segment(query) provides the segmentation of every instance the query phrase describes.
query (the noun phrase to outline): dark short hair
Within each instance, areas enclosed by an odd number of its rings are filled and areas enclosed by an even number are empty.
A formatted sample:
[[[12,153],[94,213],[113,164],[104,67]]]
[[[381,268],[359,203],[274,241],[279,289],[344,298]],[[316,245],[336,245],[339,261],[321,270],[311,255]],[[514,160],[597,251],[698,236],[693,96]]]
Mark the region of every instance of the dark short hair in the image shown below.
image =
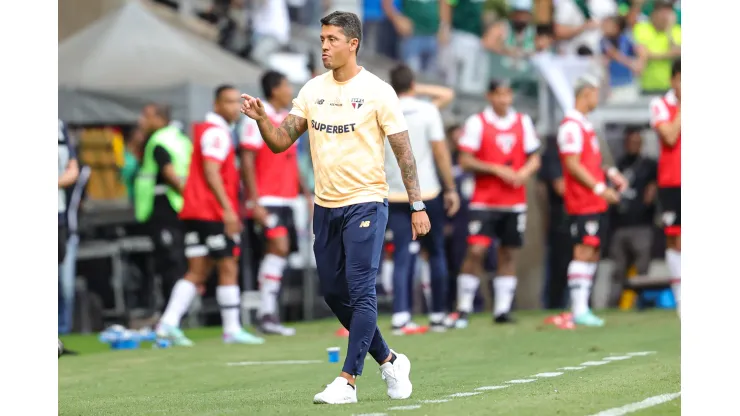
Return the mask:
[[[216,87],[214,94],[214,99],[215,101],[219,101],[223,93],[228,90],[236,90],[236,87],[230,84],[223,84]]]
[[[593,50],[589,47],[585,45],[582,45],[577,48],[576,53],[577,56],[593,56],[594,54]]]
[[[489,81],[487,93],[492,93],[496,92],[497,89],[503,87],[510,87],[511,85],[510,81],[505,79],[492,79]]]
[[[266,99],[272,98],[273,90],[279,86],[286,79],[285,75],[277,71],[271,70],[265,72],[261,78],[261,85],[264,96]]]
[[[654,6],[654,11],[656,11],[662,9],[669,9],[673,10],[674,7],[672,2],[667,0],[656,0]]]
[[[672,63],[671,74],[671,78],[673,78],[677,75],[680,75],[681,71],[681,59],[679,58]]]
[[[641,134],[643,130],[641,126],[635,125],[629,125],[625,127],[625,129],[624,133],[625,137],[628,137],[634,134]]]
[[[335,11],[320,20],[321,25],[335,26],[341,28],[344,35],[350,40],[354,38],[358,39],[358,46],[355,54],[359,54],[360,46],[362,39],[362,24],[360,19],[356,14],[349,12]]]
[[[156,116],[168,123],[171,121],[171,106],[164,104],[160,103],[150,102],[145,105],[145,108],[152,108]]]
[[[410,90],[414,81],[414,74],[410,67],[401,64],[393,68],[390,72],[390,83],[393,88],[397,94],[401,94]]]

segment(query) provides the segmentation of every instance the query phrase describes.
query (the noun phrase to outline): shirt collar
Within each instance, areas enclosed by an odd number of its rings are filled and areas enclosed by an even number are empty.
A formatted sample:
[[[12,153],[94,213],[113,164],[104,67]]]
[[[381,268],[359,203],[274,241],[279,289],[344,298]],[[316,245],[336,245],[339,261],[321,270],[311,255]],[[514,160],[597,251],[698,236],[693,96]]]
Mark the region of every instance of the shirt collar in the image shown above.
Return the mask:
[[[230,126],[223,117],[213,112],[208,112],[205,118],[206,122],[210,123],[215,124],[226,129],[230,129],[231,127]]]
[[[511,119],[515,112],[511,107],[507,113],[504,117],[497,115],[491,106],[487,106],[484,111],[484,116],[489,122],[494,123],[501,122],[505,122]]]
[[[567,118],[571,118],[581,122],[586,123],[588,122],[588,120],[584,114],[577,110],[578,109],[572,108],[574,109],[569,110],[565,113]]]

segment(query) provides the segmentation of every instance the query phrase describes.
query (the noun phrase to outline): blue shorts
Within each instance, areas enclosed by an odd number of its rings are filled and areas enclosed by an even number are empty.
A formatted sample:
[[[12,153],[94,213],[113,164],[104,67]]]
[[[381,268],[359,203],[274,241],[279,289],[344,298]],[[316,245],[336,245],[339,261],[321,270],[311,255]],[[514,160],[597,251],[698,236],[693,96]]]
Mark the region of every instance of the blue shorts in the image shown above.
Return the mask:
[[[359,297],[369,295],[375,295],[375,283],[380,264],[386,226],[388,221],[388,201],[376,202],[363,203],[336,208],[327,208],[315,205],[313,221],[314,249],[322,296],[333,295],[345,298],[351,303]]]

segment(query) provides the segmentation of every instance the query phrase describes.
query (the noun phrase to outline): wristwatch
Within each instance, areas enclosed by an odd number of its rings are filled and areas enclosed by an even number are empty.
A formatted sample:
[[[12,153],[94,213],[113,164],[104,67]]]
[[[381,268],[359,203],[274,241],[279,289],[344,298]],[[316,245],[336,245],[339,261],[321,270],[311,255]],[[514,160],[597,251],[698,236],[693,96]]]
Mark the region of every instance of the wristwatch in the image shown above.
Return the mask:
[[[421,201],[415,201],[410,204],[410,209],[412,213],[426,211],[426,207],[424,203]]]

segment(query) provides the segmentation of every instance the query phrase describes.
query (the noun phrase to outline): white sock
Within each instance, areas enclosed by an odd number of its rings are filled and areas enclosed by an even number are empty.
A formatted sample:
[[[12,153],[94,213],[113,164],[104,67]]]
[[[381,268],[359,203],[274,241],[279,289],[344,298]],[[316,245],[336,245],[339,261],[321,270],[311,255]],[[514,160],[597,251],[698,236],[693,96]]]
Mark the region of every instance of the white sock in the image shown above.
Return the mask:
[[[469,274],[461,274],[457,277],[458,299],[458,303],[457,308],[459,312],[471,313],[473,310],[473,305],[476,293],[480,284],[480,279],[476,276]]]
[[[197,289],[196,285],[189,281],[184,279],[179,279],[174,286],[167,306],[161,319],[161,322],[166,325],[173,327],[179,327],[182,316],[186,313],[197,293]]]
[[[285,268],[287,264],[287,259],[273,254],[267,254],[262,260],[258,274],[261,302],[258,314],[259,317],[277,314],[277,302],[283,274]]]
[[[216,298],[221,310],[223,331],[228,334],[237,332],[242,330],[240,319],[240,291],[238,285],[222,286],[221,285],[216,287]]]
[[[432,302],[431,295],[432,297],[431,286],[431,271],[430,267],[429,262],[423,259],[418,258],[419,276],[423,294],[425,299],[426,305],[428,310],[432,310]]]
[[[389,259],[384,259],[382,264],[381,277],[381,284],[386,294],[392,294],[393,290],[393,275],[394,265],[393,260]]]
[[[673,249],[667,249],[665,255],[666,262],[672,278],[671,282],[671,286],[676,304],[677,312],[680,317],[681,293],[681,252]]]
[[[495,295],[494,306],[494,316],[498,316],[510,312],[516,289],[517,284],[517,280],[516,276],[498,276],[493,279],[494,297]]]
[[[580,315],[589,311],[588,301],[589,301],[592,283],[594,264],[581,261],[574,260],[570,262],[568,269],[568,283],[570,294],[572,311],[574,316]]]

